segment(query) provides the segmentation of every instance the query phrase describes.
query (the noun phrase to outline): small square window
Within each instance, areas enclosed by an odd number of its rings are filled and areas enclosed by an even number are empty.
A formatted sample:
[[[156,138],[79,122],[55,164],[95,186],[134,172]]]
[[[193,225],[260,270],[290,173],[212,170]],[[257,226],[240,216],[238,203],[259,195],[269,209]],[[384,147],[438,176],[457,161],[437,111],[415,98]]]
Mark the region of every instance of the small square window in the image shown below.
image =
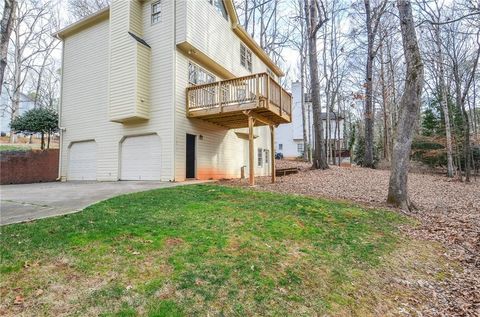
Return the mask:
[[[151,8],[151,23],[154,24],[160,22],[161,8],[161,1],[156,1],[152,3]]]
[[[303,154],[304,150],[304,145],[302,143],[298,143],[300,144],[297,144],[297,149],[298,153],[299,153]]]
[[[283,144],[279,144],[278,148],[279,150],[283,150]]]

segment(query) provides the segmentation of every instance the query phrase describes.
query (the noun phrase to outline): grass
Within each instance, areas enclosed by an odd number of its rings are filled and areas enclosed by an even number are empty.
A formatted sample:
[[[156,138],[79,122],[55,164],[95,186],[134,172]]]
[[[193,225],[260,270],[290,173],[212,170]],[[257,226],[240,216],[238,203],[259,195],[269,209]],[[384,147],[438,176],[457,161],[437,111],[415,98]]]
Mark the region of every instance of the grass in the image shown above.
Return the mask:
[[[406,294],[400,288],[388,296],[384,273],[404,269],[416,261],[419,255],[433,248],[401,237],[397,227],[410,223],[405,217],[383,210],[367,210],[357,206],[296,196],[268,193],[211,185],[196,185],[163,189],[121,196],[90,206],[80,213],[3,227],[1,235],[0,296],[0,309],[8,315],[137,316],[189,316],[193,315],[230,316],[260,315],[265,316],[307,316],[328,314],[339,315],[361,314],[378,308],[377,296],[382,296],[383,309],[388,312],[396,299]],[[411,250],[412,261],[405,260],[404,250]],[[24,301],[19,305],[12,304],[17,295]]]
[[[19,151],[28,151],[32,149],[28,146],[22,145],[12,145],[0,144],[0,152]]]

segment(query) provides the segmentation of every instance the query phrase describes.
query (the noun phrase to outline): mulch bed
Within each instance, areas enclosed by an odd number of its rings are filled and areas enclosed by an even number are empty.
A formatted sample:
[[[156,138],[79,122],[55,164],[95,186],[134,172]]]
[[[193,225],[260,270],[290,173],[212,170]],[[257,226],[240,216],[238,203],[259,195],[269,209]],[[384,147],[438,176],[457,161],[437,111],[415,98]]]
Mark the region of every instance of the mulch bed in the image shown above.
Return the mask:
[[[436,283],[422,286],[424,292],[430,294],[432,299],[428,309],[420,313],[425,316],[480,316],[480,180],[474,180],[470,183],[463,183],[457,180],[452,180],[440,175],[433,175],[410,173],[409,178],[409,193],[412,201],[419,210],[408,214],[420,221],[418,226],[403,229],[408,235],[417,239],[437,241],[444,245],[447,251],[444,256],[461,264],[461,269],[452,271],[452,277]],[[389,208],[385,202],[388,188],[389,170],[374,170],[355,167],[342,167],[332,166],[326,170],[311,170],[308,163],[282,160],[277,162],[277,168],[285,168],[297,166],[301,169],[300,173],[277,178],[277,184],[271,184],[269,176],[256,178],[257,185],[254,189],[304,195],[357,202],[369,206]],[[247,180],[228,180],[221,183],[233,186],[248,186]]]

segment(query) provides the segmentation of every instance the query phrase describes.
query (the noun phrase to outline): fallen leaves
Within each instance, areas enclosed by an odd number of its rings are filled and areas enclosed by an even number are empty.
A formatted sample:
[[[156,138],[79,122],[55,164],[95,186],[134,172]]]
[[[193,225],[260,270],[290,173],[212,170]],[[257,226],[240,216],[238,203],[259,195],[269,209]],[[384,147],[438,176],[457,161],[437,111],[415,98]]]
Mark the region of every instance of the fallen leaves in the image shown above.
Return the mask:
[[[419,210],[409,215],[419,220],[420,226],[403,228],[408,235],[421,240],[433,240],[442,243],[448,250],[444,257],[461,262],[461,268],[451,277],[432,285],[419,282],[417,286],[429,290],[432,294],[432,308],[422,314],[428,316],[444,315],[480,316],[480,181],[474,180],[469,184],[453,180],[439,175],[409,173],[409,193],[411,199]],[[257,177],[255,190],[263,190],[306,195],[310,196],[352,201],[376,207],[387,207],[386,200],[390,172],[386,170],[375,170],[356,167],[342,167],[332,166],[326,170],[310,170],[310,163],[282,160],[276,163],[278,168],[300,167],[300,173],[277,178],[277,184],[270,184],[270,177]],[[230,180],[221,183],[225,185],[248,186],[247,180]]]

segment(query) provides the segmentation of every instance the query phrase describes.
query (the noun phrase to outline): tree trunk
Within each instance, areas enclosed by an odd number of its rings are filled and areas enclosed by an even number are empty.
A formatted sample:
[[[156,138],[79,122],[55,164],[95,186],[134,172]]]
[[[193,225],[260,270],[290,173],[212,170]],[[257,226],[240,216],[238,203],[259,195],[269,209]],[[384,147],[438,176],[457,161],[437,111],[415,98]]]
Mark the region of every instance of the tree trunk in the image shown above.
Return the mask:
[[[435,28],[435,38],[437,49],[437,57],[439,73],[439,79],[441,99],[441,106],[444,113],[445,132],[446,136],[447,160],[447,177],[453,177],[454,171],[452,151],[452,143],[450,121],[448,105],[448,99],[445,81],[445,76],[443,56],[441,45],[440,27],[438,24]]]
[[[456,105],[462,117],[464,130],[463,131],[464,142],[463,157],[464,161],[465,181],[468,182],[470,181],[470,157],[469,124],[468,115],[465,110],[462,94],[461,82],[458,63],[454,62],[453,69],[455,83],[456,99]],[[462,176],[461,165],[460,166],[460,180],[462,180]]]
[[[0,87],[3,85],[4,79],[4,73],[7,65],[8,47],[9,41],[13,26],[16,3],[16,0],[4,0],[4,6],[3,15],[0,24]],[[0,88],[0,96],[2,89]]]
[[[380,48],[380,76],[382,95],[383,117],[383,158],[388,161],[390,160],[389,141],[388,115],[387,108],[388,97],[387,94],[387,89],[385,79],[385,73],[383,45],[381,43]]]
[[[22,61],[22,57],[23,49],[19,46],[20,40],[20,31],[16,29],[15,36],[15,41],[16,45],[15,48],[14,60],[13,83],[13,97],[11,109],[11,122],[18,116],[20,108],[20,96],[22,85],[22,66],[21,68]],[[10,135],[10,143],[14,143],[16,138],[15,137],[15,133],[11,128]]]
[[[300,74],[301,97],[302,124],[303,139],[304,149],[303,158],[305,162],[309,160],[309,152],[307,132],[307,125],[305,101],[305,64],[306,60],[305,43],[306,45],[305,37],[304,22],[302,19],[300,27],[302,39],[301,39],[300,62],[300,68],[301,76]],[[299,0],[300,12],[302,3],[301,0]]]
[[[374,120],[373,97],[373,69],[374,55],[373,48],[375,35],[372,27],[370,3],[370,0],[365,0],[367,36],[367,62],[366,66],[365,99],[365,150],[364,165],[365,167],[374,168]]]
[[[315,140],[315,146],[313,156],[313,163],[312,167],[316,169],[324,169],[328,168],[324,147],[323,125],[321,117],[320,98],[320,85],[318,71],[317,41],[316,36],[319,27],[318,14],[315,4],[315,0],[305,1],[305,8],[307,19],[307,24],[309,60],[311,83],[312,104],[314,128]]]
[[[409,200],[407,187],[411,145],[415,126],[418,117],[421,104],[421,98],[424,82],[423,78],[424,74],[424,69],[417,38],[415,30],[415,24],[413,18],[411,3],[409,0],[397,0],[401,30],[403,47],[406,64],[406,76],[404,92],[400,101],[400,110],[395,141],[393,151],[391,170],[388,193],[387,202],[405,210],[411,210],[412,206]]]
[[[45,146],[44,133],[42,130],[41,135],[41,150],[44,150]]]

